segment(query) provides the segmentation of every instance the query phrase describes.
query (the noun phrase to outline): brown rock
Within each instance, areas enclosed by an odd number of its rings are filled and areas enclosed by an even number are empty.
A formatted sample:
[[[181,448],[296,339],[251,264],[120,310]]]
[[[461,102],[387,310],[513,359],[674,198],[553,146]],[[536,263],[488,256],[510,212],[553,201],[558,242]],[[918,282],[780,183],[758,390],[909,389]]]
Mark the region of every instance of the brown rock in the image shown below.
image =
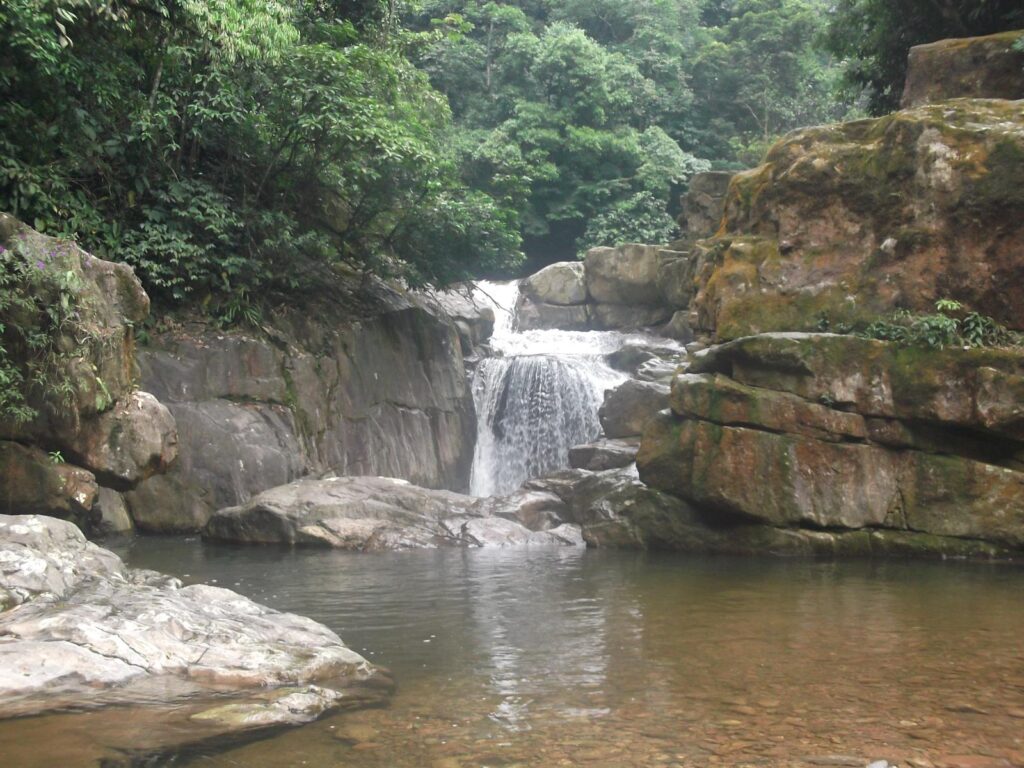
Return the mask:
[[[901,103],[906,108],[958,98],[1024,99],[1024,53],[1013,48],[1015,42],[1024,36],[1024,31],[1010,31],[988,36],[945,40],[912,47],[909,52],[907,77]]]
[[[1019,307],[1024,306],[1024,223],[1018,212],[1024,207],[1024,103],[998,100],[959,100],[902,111],[882,118],[807,129],[792,133],[770,149],[764,165],[733,177],[720,236],[696,246],[698,292],[694,301],[699,327],[724,340],[766,331],[815,329],[824,317],[834,323],[872,320],[899,307],[933,312],[936,299],[950,298],[1012,327],[1024,327]]]

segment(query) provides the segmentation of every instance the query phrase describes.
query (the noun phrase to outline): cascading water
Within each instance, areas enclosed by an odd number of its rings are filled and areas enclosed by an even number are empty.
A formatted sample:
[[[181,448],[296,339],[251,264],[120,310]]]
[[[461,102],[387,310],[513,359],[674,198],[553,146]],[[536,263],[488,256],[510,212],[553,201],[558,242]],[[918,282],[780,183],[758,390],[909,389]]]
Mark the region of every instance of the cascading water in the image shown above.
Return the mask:
[[[481,360],[474,375],[473,392],[478,421],[477,440],[471,482],[471,494],[479,496],[499,495],[515,491],[524,481],[568,466],[569,448],[595,439],[602,431],[597,415],[605,390],[619,385],[627,377],[607,365],[603,356],[620,348],[628,336],[613,332],[577,332],[553,330],[514,332],[514,313],[518,295],[518,283],[479,283],[478,299],[493,306],[496,318],[491,344],[496,356]]]

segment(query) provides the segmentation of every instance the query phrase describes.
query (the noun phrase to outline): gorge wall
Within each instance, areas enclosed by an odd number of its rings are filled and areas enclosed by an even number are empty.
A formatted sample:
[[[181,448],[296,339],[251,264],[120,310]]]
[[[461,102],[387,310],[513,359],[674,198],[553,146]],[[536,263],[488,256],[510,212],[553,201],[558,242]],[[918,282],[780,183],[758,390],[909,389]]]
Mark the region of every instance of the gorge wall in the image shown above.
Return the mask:
[[[685,501],[693,517],[725,539],[711,548],[779,551],[1012,555],[1024,549],[1024,350],[1012,344],[990,349],[886,342],[847,335],[808,332],[831,328],[849,330],[891,317],[894,311],[934,313],[937,300],[951,299],[1014,330],[1024,326],[1024,102],[988,97],[987,83],[1005,80],[965,71],[1003,58],[984,55],[934,73],[935,88],[925,88],[923,66],[935,52],[914,50],[908,92],[938,97],[973,95],[913,107],[881,118],[795,131],[773,146],[761,166],[732,177],[717,235],[695,243],[690,253],[694,293],[687,320],[697,332],[721,344],[698,354],[673,381],[669,408],[648,422],[637,459],[642,482]],[[966,55],[1013,42],[1004,36],[936,47]]]

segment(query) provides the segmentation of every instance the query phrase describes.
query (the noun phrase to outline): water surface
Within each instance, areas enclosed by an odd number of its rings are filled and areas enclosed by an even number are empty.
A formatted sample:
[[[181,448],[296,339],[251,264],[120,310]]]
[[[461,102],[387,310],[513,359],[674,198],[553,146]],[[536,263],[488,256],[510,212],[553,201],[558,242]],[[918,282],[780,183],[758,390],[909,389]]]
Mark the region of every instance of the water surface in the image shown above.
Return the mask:
[[[448,550],[375,555],[202,545],[197,539],[137,539],[126,554],[130,563],[228,587],[272,606],[306,614],[332,627],[354,648],[394,671],[401,687],[389,709],[335,716],[245,747],[188,760],[195,766],[550,766],[863,765],[882,758],[902,766],[1000,766],[1024,764],[1024,569],[960,563],[846,563],[695,557],[540,548],[529,550]]]

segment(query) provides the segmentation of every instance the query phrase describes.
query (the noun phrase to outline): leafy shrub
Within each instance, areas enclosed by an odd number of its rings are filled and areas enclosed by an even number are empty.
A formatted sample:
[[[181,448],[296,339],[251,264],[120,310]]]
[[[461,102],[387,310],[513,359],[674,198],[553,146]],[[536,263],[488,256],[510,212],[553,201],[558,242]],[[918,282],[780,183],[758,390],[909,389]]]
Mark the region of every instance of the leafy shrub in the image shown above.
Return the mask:
[[[865,325],[832,324],[827,318],[820,318],[819,329],[842,333],[852,333],[861,337],[880,340],[910,346],[922,346],[935,349],[955,346],[968,348],[985,347],[1007,347],[1024,345],[1024,335],[1010,330],[990,317],[974,312],[966,312],[960,302],[948,299],[941,299],[936,302],[936,312],[932,314],[913,313],[903,309],[898,310],[887,318],[876,320]]]
[[[75,272],[61,269],[59,251],[44,253],[30,249],[23,239],[16,239],[9,247],[0,246],[0,421],[17,424],[28,422],[38,415],[33,404],[45,400],[59,407],[69,405],[75,392],[75,383],[69,377],[66,361],[75,355],[77,344],[65,341],[76,338],[81,283]]]

